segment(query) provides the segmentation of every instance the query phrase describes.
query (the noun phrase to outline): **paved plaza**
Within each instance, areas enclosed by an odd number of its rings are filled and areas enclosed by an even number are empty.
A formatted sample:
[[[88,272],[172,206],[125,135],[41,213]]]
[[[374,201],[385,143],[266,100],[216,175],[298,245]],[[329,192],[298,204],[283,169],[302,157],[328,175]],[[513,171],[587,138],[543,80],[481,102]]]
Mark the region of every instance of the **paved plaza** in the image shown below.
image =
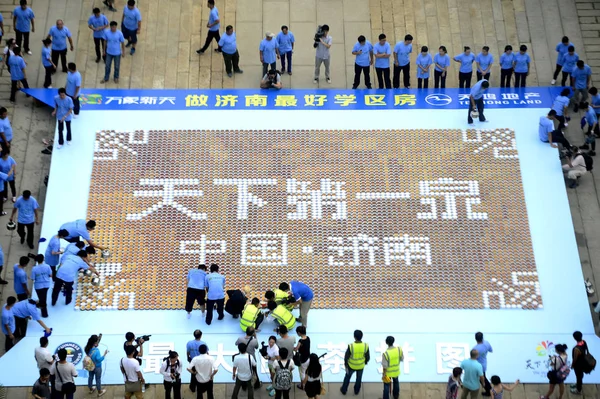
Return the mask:
[[[238,88],[258,87],[262,68],[259,61],[258,47],[265,31],[279,32],[281,25],[288,25],[296,38],[292,76],[282,75],[284,88],[350,88],[354,70],[351,49],[359,35],[364,34],[373,44],[383,31],[392,45],[409,33],[414,35],[412,64],[422,45],[427,45],[433,54],[440,45],[445,45],[450,56],[458,55],[466,44],[476,53],[486,44],[497,60],[506,44],[528,46],[532,62],[528,85],[548,85],[552,77],[556,55],[554,48],[564,34],[569,36],[581,58],[592,67],[594,81],[600,82],[600,1],[578,0],[215,0],[220,12],[222,29],[230,24],[235,27],[243,74],[229,78],[224,71],[222,56],[211,50],[200,56],[196,54],[206,37],[208,13],[204,0],[138,0],[143,19],[136,55],[123,57],[119,84],[107,83],[106,88],[149,88],[153,89]],[[58,18],[62,19],[73,34],[76,52],[68,54],[69,61],[75,61],[82,75],[84,88],[100,87],[105,65],[95,63],[94,43],[87,21],[93,7],[100,7],[109,19],[120,22],[125,0],[116,0],[117,13],[108,12],[100,0],[29,0],[36,16],[36,31],[31,36],[32,56],[24,55],[30,87],[42,87],[44,71],[40,63],[41,41]],[[9,104],[10,75],[3,69],[0,79],[0,105],[7,107],[15,132],[11,154],[17,162],[16,184],[19,192],[29,188],[38,200],[43,214],[45,194],[44,178],[48,174],[50,157],[39,153],[43,148],[42,139],[53,135],[55,124],[48,107],[36,104],[21,93],[15,105]],[[600,289],[600,205],[598,194],[600,178],[588,173],[577,189],[568,192],[583,272]],[[313,84],[314,54],[312,40],[317,24],[328,24],[333,38],[331,69],[332,83]],[[12,294],[12,265],[29,250],[20,244],[18,235],[3,228],[9,217],[0,220],[0,242],[6,254],[4,276],[10,283],[2,287],[2,301]],[[401,398],[445,398],[445,385],[401,383]],[[13,37],[12,12],[20,0],[0,0],[0,11],[4,17],[5,38]],[[546,389],[545,385],[525,384],[504,398],[538,398]],[[359,398],[381,398],[381,384],[366,384]],[[7,398],[28,398],[28,388],[11,388]],[[457,87],[458,68],[453,64],[447,81],[448,87]],[[108,387],[107,399],[123,397],[123,386]],[[215,397],[221,399],[231,394],[232,386],[218,385]],[[146,398],[163,397],[163,386],[155,386],[146,391]],[[341,398],[338,383],[327,386],[327,398]],[[584,398],[599,398],[596,386],[584,386]],[[568,135],[576,144],[582,140],[580,129],[571,127]],[[53,88],[62,87],[66,75],[59,72],[54,76]],[[492,70],[491,86],[498,86],[500,73],[497,64]],[[79,387],[76,398],[88,397],[85,387]],[[305,398],[305,394],[297,390],[290,397]],[[416,74],[413,67],[412,86],[416,88]],[[196,397],[184,388],[185,398]],[[579,397],[566,392],[564,398]],[[74,138],[79,132],[74,121]],[[257,397],[268,397],[263,390]],[[511,356],[496,352],[493,356]]]

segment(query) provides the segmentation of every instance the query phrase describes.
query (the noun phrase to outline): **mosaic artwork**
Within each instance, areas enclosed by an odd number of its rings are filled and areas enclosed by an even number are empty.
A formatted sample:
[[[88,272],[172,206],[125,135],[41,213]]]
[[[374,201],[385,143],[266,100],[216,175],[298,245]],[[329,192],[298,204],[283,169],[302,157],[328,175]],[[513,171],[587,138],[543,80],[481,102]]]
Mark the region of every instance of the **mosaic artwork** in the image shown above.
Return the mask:
[[[145,309],[183,309],[187,271],[202,263],[217,263],[226,277],[226,289],[238,289],[248,284],[259,298],[283,281],[301,280],[315,290],[314,308],[340,308],[537,309],[543,307],[533,253],[514,132],[510,130],[284,130],[206,131],[202,130],[97,132],[87,217],[97,221],[94,240],[111,249],[110,259],[94,259],[101,274],[99,285],[91,285],[90,277],[79,277],[76,310]]]

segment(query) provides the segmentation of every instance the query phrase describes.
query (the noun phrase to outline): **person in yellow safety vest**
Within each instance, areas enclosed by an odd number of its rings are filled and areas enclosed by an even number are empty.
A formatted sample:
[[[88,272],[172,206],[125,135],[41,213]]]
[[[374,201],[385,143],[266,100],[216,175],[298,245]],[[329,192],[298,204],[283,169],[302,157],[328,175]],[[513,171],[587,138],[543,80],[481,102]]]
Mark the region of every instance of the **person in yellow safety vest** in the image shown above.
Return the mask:
[[[260,302],[258,298],[253,298],[250,304],[248,304],[245,306],[241,316],[240,323],[240,328],[245,332],[248,327],[255,327],[259,332],[258,328],[264,319],[264,315],[260,311],[260,307],[259,309]]]
[[[273,318],[278,326],[283,324],[289,330],[293,329],[296,323],[296,320],[292,313],[282,305],[278,305],[275,301],[268,301],[268,307],[270,314]]]
[[[401,347],[394,347],[393,345],[395,341],[394,337],[388,336],[385,341],[388,346],[387,350],[383,353],[382,357],[383,379],[384,383],[383,394],[383,399],[389,399],[391,390],[394,399],[398,399],[400,390],[398,377],[401,374],[400,369],[400,362],[403,361],[403,353]],[[392,389],[392,384],[393,386],[393,392]]]
[[[340,388],[340,392],[344,395],[346,395],[351,378],[354,372],[357,372],[356,381],[354,387],[354,392],[356,396],[360,392],[363,370],[370,360],[370,354],[368,344],[362,342],[363,334],[362,330],[354,330],[354,336],[355,342],[349,344],[345,354],[345,364],[346,372],[342,386]]]
[[[293,302],[295,302],[292,295],[289,292],[278,289],[275,289],[275,291],[269,291],[271,290],[265,292],[265,297],[267,301],[275,301],[278,305],[282,304],[290,311],[294,310],[294,306]]]

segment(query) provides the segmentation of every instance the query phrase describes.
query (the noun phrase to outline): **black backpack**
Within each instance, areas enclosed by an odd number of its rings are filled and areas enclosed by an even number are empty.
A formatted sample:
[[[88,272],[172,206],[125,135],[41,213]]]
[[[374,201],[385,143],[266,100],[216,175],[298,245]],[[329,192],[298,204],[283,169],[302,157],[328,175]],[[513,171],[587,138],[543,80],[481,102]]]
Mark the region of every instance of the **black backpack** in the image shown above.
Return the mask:
[[[586,153],[582,153],[581,156],[583,156],[585,163],[587,172],[588,171],[592,171],[593,169],[593,158],[589,155]]]

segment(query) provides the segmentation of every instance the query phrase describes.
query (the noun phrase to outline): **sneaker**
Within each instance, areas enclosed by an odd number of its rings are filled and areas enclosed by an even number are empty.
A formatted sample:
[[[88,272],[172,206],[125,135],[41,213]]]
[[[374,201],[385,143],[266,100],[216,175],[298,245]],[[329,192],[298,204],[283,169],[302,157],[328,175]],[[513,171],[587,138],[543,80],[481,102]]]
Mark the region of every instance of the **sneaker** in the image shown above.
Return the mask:
[[[331,80],[332,79],[328,78],[326,80],[328,84],[331,84]]]
[[[106,389],[102,389],[102,390],[98,392],[98,397],[100,397],[104,395],[104,393],[105,395],[107,391]]]
[[[191,313],[187,313],[187,319],[191,319],[191,315],[192,317]]]
[[[318,79],[313,79],[313,83],[316,84],[318,84]]]
[[[130,55],[134,55],[135,51],[136,51],[135,48],[132,47],[130,51]]]
[[[551,85],[555,85],[556,81],[555,79],[552,79],[550,83]]]

